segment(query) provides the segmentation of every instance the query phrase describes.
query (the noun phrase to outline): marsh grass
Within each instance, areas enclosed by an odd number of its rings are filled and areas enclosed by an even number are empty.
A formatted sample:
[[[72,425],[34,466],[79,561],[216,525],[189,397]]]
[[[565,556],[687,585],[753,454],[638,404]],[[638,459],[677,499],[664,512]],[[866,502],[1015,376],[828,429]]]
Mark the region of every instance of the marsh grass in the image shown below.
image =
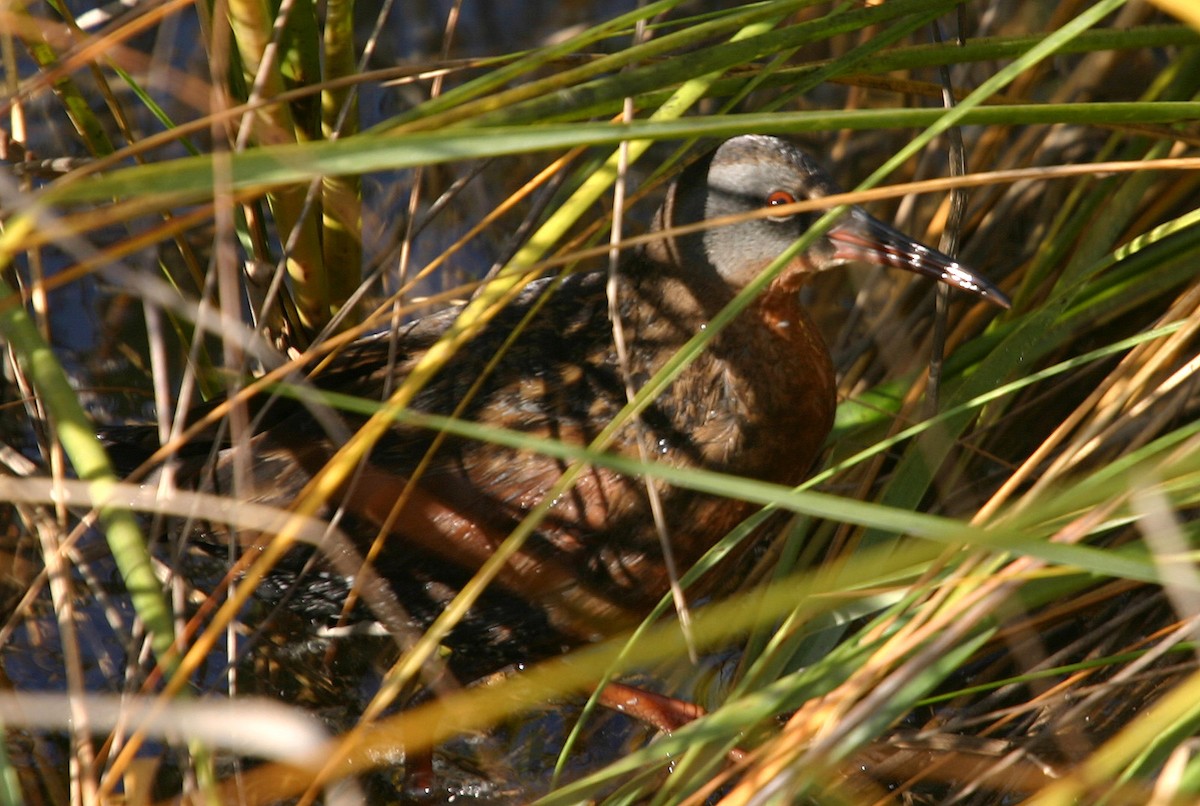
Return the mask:
[[[398,758],[474,735],[506,736],[482,752],[498,798],[627,803],[1148,802],[1189,801],[1198,790],[1195,621],[1200,605],[1192,539],[1198,465],[1195,379],[1199,249],[1197,33],[1144,4],[1012,2],[962,6],[966,44],[931,42],[933,20],[950,31],[957,6],[944,0],[900,0],[864,7],[786,0],[728,7],[664,0],[624,14],[536,21],[543,40],[480,39],[492,12],[463,5],[420,57],[389,50],[389,39],[429,12],[405,7],[374,36],[348,3],[293,4],[285,26],[257,5],[230,1],[227,12],[195,21],[202,48],[170,60],[135,38],[196,14],[189,4],[166,3],[83,29],[46,6],[2,10],[7,112],[0,330],[11,351],[0,500],[9,502],[4,717],[12,735],[0,787],[4,802],[145,801],[147,765],[169,743],[180,786],[222,802],[369,796],[379,783],[329,782],[376,767],[402,781]],[[522,446],[763,503],[764,514],[728,539],[759,541],[743,592],[694,610],[695,668],[674,618],[494,682],[397,711],[468,599],[460,601],[424,636],[381,639],[390,666],[334,720],[330,744],[265,708],[236,720],[238,732],[262,731],[265,744],[248,749],[195,717],[193,690],[276,694],[323,707],[347,693],[330,684],[346,668],[309,668],[319,695],[279,655],[259,661],[266,685],[222,659],[245,645],[247,596],[288,547],[308,539],[324,502],[416,392],[525,283],[604,246],[613,182],[633,172],[651,195],[631,212],[644,220],[656,186],[704,141],[743,132],[784,133],[815,148],[845,186],[886,190],[860,199],[927,242],[956,238],[961,258],[1011,293],[1011,312],[952,296],[936,398],[928,381],[937,314],[929,285],[878,271],[822,275],[804,293],[824,328],[841,377],[839,418],[821,471],[797,491],[702,473],[681,474],[553,444]],[[174,400],[303,388],[288,371],[366,331],[468,297],[460,326],[387,401],[324,401],[372,416],[287,514],[120,487],[93,430],[107,398],[81,394],[84,387],[121,382],[157,414],[167,453],[180,444]],[[194,505],[275,537],[226,600],[214,593],[196,619],[196,592],[160,582],[145,513],[186,513]],[[596,730],[545,742],[533,712],[571,721],[597,680],[636,672],[662,689],[700,702],[712,713],[668,737],[595,756]],[[103,342],[56,353],[65,290],[102,287]],[[87,697],[112,691],[149,702],[153,719]],[[67,696],[34,720],[27,695],[47,688]],[[463,422],[429,426],[510,441]],[[230,439],[246,439],[244,414],[232,405]],[[31,653],[52,668],[41,681],[23,668]],[[968,194],[961,221],[951,213],[948,188]],[[282,762],[236,768],[233,754]],[[965,173],[952,177],[947,153],[965,156]],[[82,157],[64,173],[44,159]],[[943,107],[943,66],[956,104]]]

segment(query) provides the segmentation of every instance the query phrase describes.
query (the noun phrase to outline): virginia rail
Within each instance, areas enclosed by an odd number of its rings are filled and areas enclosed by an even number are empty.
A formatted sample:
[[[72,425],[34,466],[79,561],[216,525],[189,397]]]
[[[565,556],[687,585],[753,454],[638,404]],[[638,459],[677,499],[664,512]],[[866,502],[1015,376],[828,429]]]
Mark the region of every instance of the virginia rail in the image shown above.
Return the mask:
[[[812,273],[855,260],[897,267],[935,278],[1001,306],[1009,304],[1001,291],[948,257],[911,239],[853,207],[825,235],[783,269],[763,294],[723,330],[641,417],[642,439],[654,448],[655,461],[678,467],[697,467],[787,485],[803,480],[831,429],[835,406],[835,376],[827,348],[799,299],[798,290]],[[521,553],[448,640],[451,669],[471,679],[518,660],[534,660],[606,634],[642,615],[667,592],[669,582],[643,481],[595,466],[561,499]],[[442,442],[426,470],[414,480],[414,469],[431,448],[433,432],[397,424],[375,448],[363,473],[334,503],[345,507],[344,530],[371,538],[385,520],[393,524],[376,564],[418,626],[429,623],[494,548],[564,472],[564,461],[457,437]],[[626,388],[614,349],[604,271],[568,276],[490,370],[494,355],[553,281],[532,283],[427,385],[413,404],[417,410],[448,415],[482,376],[460,417],[537,436],[584,445],[626,404]],[[652,242],[625,256],[618,269],[618,308],[629,348],[628,369],[636,386],[648,379],[766,266],[807,230],[816,215],[784,213]],[[687,168],[671,186],[654,222],[655,231],[837,193],[836,186],[808,155],[778,138],[740,135]],[[338,448],[313,415],[298,404],[277,400],[250,443],[259,498],[284,506]],[[452,309],[355,343],[312,380],[320,387],[378,400],[402,378],[459,313]],[[747,503],[658,485],[676,558],[686,568],[755,509]],[[220,455],[199,486],[229,490],[229,457]],[[621,431],[610,450],[637,457],[638,425]],[[410,483],[408,502],[396,518],[391,510]]]

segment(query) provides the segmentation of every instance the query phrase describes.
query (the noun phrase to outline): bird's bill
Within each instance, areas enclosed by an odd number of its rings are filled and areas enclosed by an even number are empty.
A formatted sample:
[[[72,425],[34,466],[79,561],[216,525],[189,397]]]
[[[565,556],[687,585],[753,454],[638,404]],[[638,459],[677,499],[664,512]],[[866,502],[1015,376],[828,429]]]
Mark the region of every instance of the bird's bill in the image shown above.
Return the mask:
[[[1007,296],[989,281],[971,271],[942,252],[923,245],[858,208],[851,208],[842,219],[829,231],[828,236],[835,245],[835,257],[841,260],[866,262],[878,265],[900,268],[930,277],[967,292],[1007,309],[1011,304]]]

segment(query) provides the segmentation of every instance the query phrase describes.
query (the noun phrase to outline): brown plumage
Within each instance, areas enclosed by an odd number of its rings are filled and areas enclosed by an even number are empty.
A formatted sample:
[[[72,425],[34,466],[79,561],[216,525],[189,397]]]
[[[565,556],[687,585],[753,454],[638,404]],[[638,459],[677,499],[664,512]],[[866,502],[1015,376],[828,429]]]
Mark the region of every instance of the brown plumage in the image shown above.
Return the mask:
[[[809,273],[854,260],[898,266],[940,279],[1000,305],[1008,304],[1000,292],[941,253],[921,246],[855,208],[778,276],[766,291],[739,315],[641,416],[642,437],[657,461],[678,467],[698,467],[792,486],[806,477],[832,425],[836,381],[827,349],[796,293]],[[601,636],[645,613],[668,590],[668,580],[643,481],[597,467],[590,469],[560,501],[469,619],[450,639],[453,666],[467,677]],[[418,624],[426,624],[563,472],[564,461],[454,437],[442,443],[391,529],[376,565]],[[614,352],[603,271],[569,276],[498,362],[465,407],[463,418],[575,444],[587,444],[626,403],[625,384]],[[618,298],[634,386],[644,383],[770,262],[806,231],[816,215],[782,215],[657,241],[626,256],[619,269]],[[831,180],[801,151],[775,137],[735,137],[686,170],[672,186],[655,224],[660,229],[837,192]],[[281,405],[252,442],[255,470],[269,500],[284,506],[337,448],[311,415],[294,403]],[[351,346],[314,380],[321,387],[378,400],[401,379],[458,314],[453,309],[409,324],[396,336],[396,361],[388,364],[390,333],[367,338]],[[435,436],[427,430],[397,424],[377,445],[362,475],[342,494],[347,529],[369,541],[386,520]],[[413,409],[449,414],[481,376],[496,351],[552,282],[532,284],[419,393]],[[679,565],[687,567],[755,509],[747,503],[659,485],[673,548]],[[637,426],[622,429],[610,450],[637,458]],[[224,456],[205,485],[227,487]]]

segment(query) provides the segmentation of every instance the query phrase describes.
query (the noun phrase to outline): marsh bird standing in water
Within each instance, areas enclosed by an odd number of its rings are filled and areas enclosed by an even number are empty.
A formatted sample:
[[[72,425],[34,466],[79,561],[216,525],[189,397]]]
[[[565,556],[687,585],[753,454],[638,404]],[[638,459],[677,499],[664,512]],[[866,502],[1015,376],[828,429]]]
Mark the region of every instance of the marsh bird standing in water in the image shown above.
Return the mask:
[[[829,433],[835,409],[835,376],[828,351],[797,293],[811,273],[855,261],[901,268],[931,277],[1006,308],[1008,301],[993,285],[940,252],[923,246],[854,207],[820,238],[782,269],[765,291],[723,329],[641,416],[618,433],[609,450],[637,459],[639,438],[654,448],[654,461],[679,468],[698,468],[786,485],[803,481]],[[780,214],[653,241],[623,257],[617,276],[618,311],[628,346],[628,370],[636,387],[648,380],[749,282],[807,231],[817,214],[790,214],[782,205],[839,192],[830,178],[805,153],[777,137],[739,136],[687,168],[671,186],[654,222],[656,231],[780,206]],[[592,466],[560,500],[478,604],[447,639],[450,667],[464,679],[477,677],[516,661],[531,661],[604,636],[644,615],[668,590],[669,580],[643,480]],[[416,627],[427,625],[564,472],[564,460],[455,436],[443,440],[421,474],[414,473],[436,438],[430,430],[397,423],[375,447],[364,470],[329,504],[346,508],[343,529],[369,543],[383,523],[391,524],[375,568],[391,585]],[[565,278],[498,360],[496,354],[553,281],[533,282],[422,389],[411,408],[447,416],[462,404],[462,419],[582,446],[594,438],[627,402],[624,376],[615,354],[604,271]],[[285,507],[339,447],[299,403],[275,400],[248,446],[259,500]],[[312,379],[320,388],[377,400],[396,387],[459,313],[452,309],[355,343]],[[685,569],[757,508],[755,504],[658,485],[675,559]],[[205,489],[230,490],[232,447],[195,480]],[[227,539],[214,527],[203,539]]]

